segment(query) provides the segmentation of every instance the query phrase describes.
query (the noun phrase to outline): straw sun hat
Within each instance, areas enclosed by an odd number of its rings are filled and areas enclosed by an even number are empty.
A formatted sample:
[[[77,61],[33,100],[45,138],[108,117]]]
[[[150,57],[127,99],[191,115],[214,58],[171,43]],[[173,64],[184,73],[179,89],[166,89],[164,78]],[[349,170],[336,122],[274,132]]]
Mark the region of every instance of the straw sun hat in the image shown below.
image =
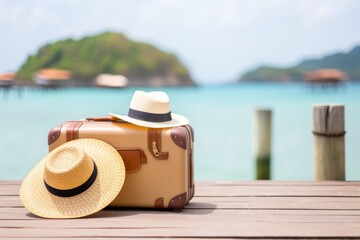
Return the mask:
[[[26,209],[39,216],[47,218],[76,218],[86,216],[96,212],[107,206],[119,193],[123,185],[125,177],[125,169],[123,161],[120,155],[112,146],[102,141],[94,139],[80,139],[65,143],[52,151],[41,160],[31,171],[26,177],[22,183],[20,190],[20,197]]]
[[[153,92],[135,91],[131,101],[129,110],[128,115],[121,115],[110,113],[111,116],[118,118],[136,125],[152,128],[162,128],[179,126],[188,124],[189,120],[185,117],[178,114],[171,113],[170,108],[170,100],[168,96],[165,92],[157,91]]]

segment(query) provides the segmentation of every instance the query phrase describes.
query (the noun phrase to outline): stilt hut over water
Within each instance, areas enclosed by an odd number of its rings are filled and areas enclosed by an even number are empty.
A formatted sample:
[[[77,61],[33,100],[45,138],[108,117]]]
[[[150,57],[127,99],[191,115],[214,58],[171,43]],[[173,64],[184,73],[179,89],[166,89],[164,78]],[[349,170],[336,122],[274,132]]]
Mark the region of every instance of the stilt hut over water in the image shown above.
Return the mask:
[[[4,88],[9,87],[10,87],[15,84],[14,83],[15,73],[10,73],[11,72],[7,73],[0,73],[0,87]]]
[[[305,79],[308,83],[316,85],[331,85],[335,86],[339,84],[344,83],[347,78],[345,73],[337,69],[321,69],[311,72],[306,72],[305,75]]]
[[[40,86],[49,87],[62,87],[67,85],[71,77],[71,73],[70,71],[53,68],[49,68],[45,69],[42,69],[35,73],[33,77],[33,79],[36,84]]]
[[[127,86],[128,82],[128,80],[125,76],[121,75],[102,74],[100,74],[96,77],[95,81],[96,85],[100,87],[117,88],[122,88]]]

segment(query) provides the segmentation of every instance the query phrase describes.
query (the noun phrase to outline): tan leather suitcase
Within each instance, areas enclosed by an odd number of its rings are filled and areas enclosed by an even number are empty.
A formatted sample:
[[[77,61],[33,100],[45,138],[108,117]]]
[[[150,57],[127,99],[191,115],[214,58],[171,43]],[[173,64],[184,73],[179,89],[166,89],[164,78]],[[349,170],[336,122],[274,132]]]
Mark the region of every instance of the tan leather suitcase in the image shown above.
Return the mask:
[[[193,146],[194,135],[192,127],[189,125],[177,127],[158,129],[141,127],[113,118],[108,118],[89,118],[85,120],[73,121],[66,122],[50,130],[48,136],[49,152],[64,143],[79,138],[93,138],[105,141],[117,149],[124,161],[126,169],[126,176],[124,185],[120,193],[109,206],[130,207],[137,207],[156,208],[160,209],[167,208],[180,211],[184,208],[194,195]]]

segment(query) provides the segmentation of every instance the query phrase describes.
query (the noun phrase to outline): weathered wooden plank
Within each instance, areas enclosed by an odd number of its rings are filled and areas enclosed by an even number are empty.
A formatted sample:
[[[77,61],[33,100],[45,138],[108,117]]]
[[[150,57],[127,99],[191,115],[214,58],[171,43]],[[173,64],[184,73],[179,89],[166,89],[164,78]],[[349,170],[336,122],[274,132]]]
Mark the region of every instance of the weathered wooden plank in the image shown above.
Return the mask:
[[[23,207],[23,204],[22,204],[19,196],[17,195],[13,196],[0,196],[0,208],[3,207]]]
[[[330,187],[322,186],[280,186],[238,186],[224,185],[222,186],[204,186],[196,188],[196,196],[262,196],[324,196],[330,196],[334,197],[347,196],[353,196],[360,197],[360,186],[334,186]]]
[[[3,185],[20,185],[21,181],[19,180],[0,180],[0,186]]]
[[[222,186],[226,185],[237,186],[274,186],[326,186],[360,186],[360,181],[276,181],[258,180],[254,181],[244,180],[238,181],[240,180],[232,181],[218,181],[196,181],[196,186]],[[21,180],[0,180],[0,185],[21,185]]]
[[[334,186],[360,186],[360,182],[358,181],[272,181],[262,180],[250,181],[246,180],[242,181],[236,180],[238,181],[196,181],[196,185],[199,186],[325,186],[329,187]]]
[[[0,236],[4,238],[13,237],[54,237],[58,236],[63,237],[170,237],[239,237],[257,237],[261,238],[274,237],[280,238],[281,237],[303,238],[308,237],[316,238],[317,237],[338,238],[360,237],[360,224],[348,222],[334,223],[301,222],[297,223],[281,222],[274,222],[272,223],[259,221],[254,223],[245,221],[241,222],[236,221],[223,224],[218,219],[217,224],[210,225],[206,222],[184,226],[175,224],[179,224],[179,222],[174,222],[174,225],[170,225],[163,227],[159,227],[154,225],[144,226],[125,227],[119,224],[116,228],[111,228],[49,228],[49,226],[44,226],[41,228],[9,228],[5,231],[1,231]],[[57,225],[53,220],[50,225]]]
[[[94,237],[88,236],[90,237],[60,237],[62,238],[56,237],[46,237],[46,240],[57,240],[61,239],[72,240],[80,240],[78,239],[84,240],[88,240],[88,239],[92,240],[97,239],[111,239],[115,238],[110,236],[108,237]],[[197,237],[176,237],[177,240],[195,240],[214,239],[210,237],[209,238]],[[116,239],[127,240],[142,240],[145,238],[143,237],[116,237]],[[14,237],[9,237],[8,239],[14,240],[33,239],[37,239],[39,238],[34,238]],[[215,238],[220,240],[239,239],[249,239],[247,238],[229,238],[226,237],[222,238]],[[147,240],[157,240],[160,238],[158,237],[146,237]],[[171,239],[175,239],[172,237],[161,237],[162,240]],[[257,239],[259,238],[254,238]]]
[[[136,239],[142,239],[151,240],[155,239],[157,240],[160,238],[150,237],[136,237]],[[245,238],[215,238],[220,240],[239,239],[247,239]],[[80,238],[70,237],[62,237],[61,239],[71,240],[78,239]],[[81,237],[81,240],[94,240],[94,237]],[[132,237],[121,237],[122,240],[134,240],[134,238]],[[25,238],[19,237],[10,237],[11,240],[22,239],[24,239]],[[57,237],[51,238],[47,237],[46,240],[59,240],[59,238]],[[179,240],[189,240],[189,238],[178,238],[178,237],[175,239]],[[175,238],[169,237],[163,237],[161,238],[162,240],[167,239],[173,239]],[[198,238],[192,238],[190,239],[197,240],[203,240],[205,239],[200,237]],[[38,239],[36,238],[28,238],[28,236],[26,239]],[[101,237],[101,239],[104,239],[105,237]],[[106,237],[108,238],[114,238],[112,237]],[[97,239],[96,237],[95,239]]]
[[[40,218],[30,213],[25,208],[0,208],[0,220],[35,220],[43,223],[47,221],[66,222],[74,223],[75,222],[84,220],[85,222],[92,221],[97,221],[105,223],[109,222],[111,224],[120,221],[124,218],[128,220],[133,218],[137,219],[136,224],[141,225],[149,215],[151,223],[159,218],[162,220],[174,219],[179,220],[185,218],[191,218],[196,221],[198,220],[205,221],[213,216],[217,222],[220,219],[235,218],[239,216],[244,216],[244,221],[248,221],[252,218],[261,218],[267,216],[279,216],[287,218],[302,216],[306,219],[313,221],[313,216],[320,218],[325,217],[324,220],[332,222],[326,217],[341,217],[358,218],[360,223],[360,210],[301,210],[291,209],[287,210],[275,209],[238,209],[234,208],[224,209],[184,209],[181,213],[177,213],[170,211],[161,211],[142,209],[128,209],[108,210],[104,210],[86,218],[67,220],[51,220]],[[339,221],[342,219],[334,219]],[[192,224],[190,220],[189,224]]]
[[[261,210],[266,209],[280,209],[284,210],[288,209],[307,210],[344,210],[360,210],[360,197],[339,197],[335,198],[331,197],[195,197],[186,208],[195,209],[210,209],[214,208],[221,209],[257,209]]]
[[[245,197],[194,197],[186,208],[193,209],[235,209],[284,209],[282,210],[291,209],[316,210],[316,209],[329,210],[343,209],[344,210],[360,210],[360,197],[303,197]],[[23,206],[18,196],[2,196],[0,199],[0,208],[7,207],[7,208],[14,207],[18,208]]]
[[[0,185],[0,196],[14,196],[19,195],[19,193],[20,185],[15,184],[13,185],[5,184],[7,185]]]
[[[246,182],[234,182],[233,184],[224,182],[210,183],[206,183],[200,182],[197,186],[195,196],[332,196],[336,197],[343,196],[353,196],[360,197],[360,182],[346,182],[340,183],[333,181],[315,184],[306,183],[295,183],[292,186],[291,182],[276,182],[273,184],[267,184],[266,181],[255,181],[253,185]],[[0,185],[0,196],[18,195],[19,191],[19,185]]]

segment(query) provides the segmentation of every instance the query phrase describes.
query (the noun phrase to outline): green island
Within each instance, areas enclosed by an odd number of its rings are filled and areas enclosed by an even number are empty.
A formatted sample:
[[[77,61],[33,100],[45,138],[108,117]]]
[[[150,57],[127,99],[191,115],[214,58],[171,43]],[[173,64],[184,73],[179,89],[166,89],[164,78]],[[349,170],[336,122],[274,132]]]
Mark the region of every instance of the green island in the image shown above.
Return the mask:
[[[313,71],[319,69],[337,69],[343,72],[347,75],[348,79],[352,81],[356,81],[360,82],[360,46],[357,46],[350,51],[346,53],[338,53],[329,55],[319,59],[310,59],[302,61],[298,64],[294,66],[284,68],[280,67],[266,66],[261,66],[244,74],[240,79],[240,82],[298,82],[304,80],[304,74],[309,71]]]
[[[30,55],[17,72],[16,79],[21,81],[30,83],[34,73],[41,69],[48,68],[53,68],[67,70],[71,72],[73,81],[82,82],[82,85],[91,85],[96,76],[103,73],[112,74],[120,74],[126,76],[129,80],[129,85],[151,85],[155,81],[158,85],[163,86],[172,85],[176,86],[187,85],[194,85],[188,70],[174,54],[163,51],[149,44],[131,40],[121,33],[107,32],[96,35],[84,37],[78,40],[70,39],[66,39],[47,44],[39,49],[35,55]]]

